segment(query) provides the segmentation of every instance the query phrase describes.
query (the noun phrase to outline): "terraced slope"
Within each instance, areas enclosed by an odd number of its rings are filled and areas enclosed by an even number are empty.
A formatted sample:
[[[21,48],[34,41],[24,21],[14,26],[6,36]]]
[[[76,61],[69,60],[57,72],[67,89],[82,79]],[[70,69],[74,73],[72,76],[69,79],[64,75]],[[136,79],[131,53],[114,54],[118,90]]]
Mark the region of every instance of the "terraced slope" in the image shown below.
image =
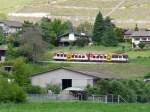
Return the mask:
[[[13,1],[5,0],[0,0],[0,4],[2,4],[1,10],[0,12],[13,12],[11,11],[22,13],[38,13],[43,12],[51,14],[54,17],[65,19],[69,19],[76,23],[79,23],[83,21],[88,21],[93,22],[96,14],[100,10],[104,15],[105,16],[109,15],[114,21],[118,26],[125,27],[134,27],[136,23],[138,23],[140,27],[150,27],[150,8],[149,10],[150,4],[150,0],[11,0]],[[17,10],[12,10],[12,9],[16,9]],[[13,19],[17,19],[15,18],[10,18]],[[20,18],[23,19],[25,18]]]

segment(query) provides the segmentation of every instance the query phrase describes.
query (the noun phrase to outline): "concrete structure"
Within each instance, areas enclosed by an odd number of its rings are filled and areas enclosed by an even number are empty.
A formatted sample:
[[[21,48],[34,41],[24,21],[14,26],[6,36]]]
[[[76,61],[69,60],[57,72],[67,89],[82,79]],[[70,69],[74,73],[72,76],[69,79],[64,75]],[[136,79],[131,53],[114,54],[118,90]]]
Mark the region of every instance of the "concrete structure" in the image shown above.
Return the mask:
[[[33,75],[31,79],[32,86],[33,85],[42,87],[46,87],[49,84],[56,84],[61,86],[62,90],[67,88],[70,87],[82,88],[82,89],[86,87],[88,85],[89,85],[93,86],[95,82],[99,79],[119,79],[115,77],[110,75],[101,73],[93,72],[81,71],[81,70],[66,68],[58,68],[56,69],[50,70],[46,72],[41,73]]]
[[[0,21],[0,27],[3,31],[4,34],[7,35],[11,33],[16,33],[22,30],[22,24],[18,22],[14,21]]]

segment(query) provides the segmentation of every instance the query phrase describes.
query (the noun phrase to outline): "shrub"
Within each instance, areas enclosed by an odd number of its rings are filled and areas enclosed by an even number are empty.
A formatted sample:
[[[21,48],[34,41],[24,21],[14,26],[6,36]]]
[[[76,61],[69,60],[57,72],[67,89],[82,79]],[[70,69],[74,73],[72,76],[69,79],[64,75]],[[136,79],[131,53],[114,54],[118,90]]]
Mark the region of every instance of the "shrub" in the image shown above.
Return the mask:
[[[89,41],[88,39],[84,38],[78,38],[76,41],[76,45],[80,47],[84,47],[84,46],[88,45]]]
[[[94,87],[87,86],[86,90],[88,94],[103,95],[107,95],[111,94],[116,95],[120,95],[128,102],[150,102],[150,84],[143,81],[126,80],[122,81],[116,80],[99,80]]]
[[[60,85],[54,84],[51,84],[47,85],[47,90],[51,90],[54,94],[59,94],[61,90],[61,89]]]
[[[17,85],[17,84],[10,82],[9,82],[5,79],[0,79],[0,102],[4,102],[5,103],[10,102],[19,103],[27,101],[26,100],[26,95],[22,88]]]
[[[26,91],[30,94],[43,94],[47,92],[46,89],[42,88],[38,86],[29,86],[28,90]]]
[[[142,49],[144,49],[145,45],[145,43],[141,42],[139,44],[139,48]]]

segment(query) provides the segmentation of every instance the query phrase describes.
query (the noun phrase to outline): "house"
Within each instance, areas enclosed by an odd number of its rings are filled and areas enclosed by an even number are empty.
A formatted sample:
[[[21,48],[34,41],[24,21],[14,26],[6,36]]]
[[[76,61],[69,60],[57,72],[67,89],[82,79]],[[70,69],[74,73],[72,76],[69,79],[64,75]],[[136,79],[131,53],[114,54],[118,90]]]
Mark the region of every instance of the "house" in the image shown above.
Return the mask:
[[[49,84],[56,84],[61,86],[62,90],[63,90],[70,87],[76,88],[80,88],[83,89],[88,85],[89,85],[93,86],[98,79],[121,79],[117,77],[116,77],[113,75],[108,74],[108,73],[106,74],[98,72],[94,72],[82,70],[70,68],[58,68],[54,69],[44,72],[36,74],[35,74],[31,77],[31,81],[32,85],[36,86],[45,87]]]
[[[22,30],[22,26],[23,27],[22,23],[15,21],[10,21],[6,20],[4,21],[0,21],[0,27],[5,35],[7,35],[11,33],[16,33]]]
[[[89,38],[86,34],[82,33],[81,34],[73,33],[68,33],[61,35],[57,37],[57,46],[69,46],[71,43],[71,45],[75,45],[76,44],[76,40],[79,38],[84,38],[89,39]]]
[[[135,30],[129,29],[127,30],[125,30],[124,33],[124,40],[131,40],[133,38],[131,36],[134,31]]]
[[[150,44],[150,30],[148,29],[140,29],[136,31],[131,29],[127,30],[124,32],[124,40],[127,41],[131,41],[132,42],[132,46],[135,47],[140,47],[138,46],[140,42],[142,42],[148,45]]]
[[[144,31],[140,30],[138,31],[134,31],[131,36],[132,38],[132,44],[136,45],[134,46],[136,47],[140,47],[138,46],[140,42],[142,42],[146,44],[146,45],[150,45],[150,30],[144,30],[146,31],[142,30]]]

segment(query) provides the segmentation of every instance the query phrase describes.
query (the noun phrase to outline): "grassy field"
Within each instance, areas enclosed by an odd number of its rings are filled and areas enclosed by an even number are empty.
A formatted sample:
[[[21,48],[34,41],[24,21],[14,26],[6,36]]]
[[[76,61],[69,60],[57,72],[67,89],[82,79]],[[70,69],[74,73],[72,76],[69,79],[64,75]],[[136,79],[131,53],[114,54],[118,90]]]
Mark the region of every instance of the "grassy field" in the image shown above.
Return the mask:
[[[48,103],[37,103],[19,104],[1,104],[0,107],[0,112],[149,112],[150,104],[102,104],[98,103],[80,102],[50,102]]]
[[[83,52],[87,53],[91,52],[102,53],[122,52],[122,46],[124,45],[126,46],[126,50],[129,56],[129,63],[118,63],[110,64],[106,63],[100,64],[100,63],[95,65],[91,64],[70,64],[71,67],[78,69],[94,71],[105,73],[107,73],[120,77],[130,79],[142,79],[143,81],[143,77],[147,74],[150,73],[150,50],[147,49],[143,50],[133,50],[129,44],[121,44],[117,47],[113,47],[95,46],[89,46],[81,48],[77,47],[72,47],[71,51],[70,51],[68,47],[66,47],[54,48],[53,50],[49,51],[46,57],[49,59],[53,56],[53,53],[57,52]]]

